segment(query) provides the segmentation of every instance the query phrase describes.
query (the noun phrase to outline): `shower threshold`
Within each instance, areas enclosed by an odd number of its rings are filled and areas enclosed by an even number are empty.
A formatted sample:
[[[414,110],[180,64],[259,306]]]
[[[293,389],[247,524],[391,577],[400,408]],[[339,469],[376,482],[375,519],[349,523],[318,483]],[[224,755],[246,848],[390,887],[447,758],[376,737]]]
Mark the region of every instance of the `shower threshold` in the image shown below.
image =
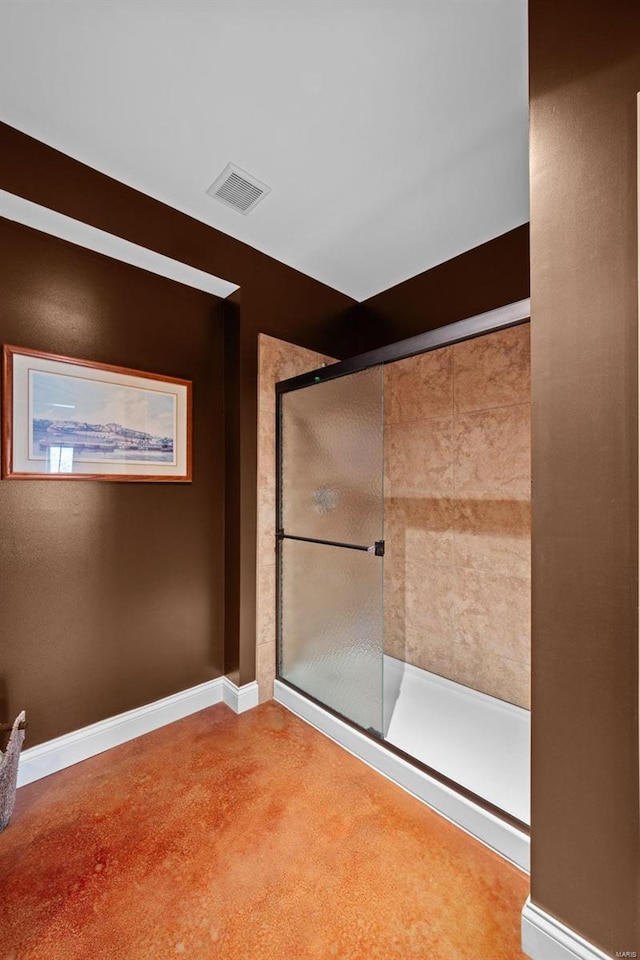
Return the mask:
[[[384,664],[385,740],[527,825],[530,821],[530,715],[529,711],[399,660],[385,655]]]

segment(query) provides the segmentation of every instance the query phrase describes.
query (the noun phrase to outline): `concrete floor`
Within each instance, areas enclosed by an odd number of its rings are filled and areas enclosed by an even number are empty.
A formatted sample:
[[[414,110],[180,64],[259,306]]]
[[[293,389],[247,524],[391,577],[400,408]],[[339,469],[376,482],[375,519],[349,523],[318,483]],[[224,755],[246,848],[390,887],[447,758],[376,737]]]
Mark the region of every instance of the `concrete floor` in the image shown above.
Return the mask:
[[[520,911],[528,892],[528,877],[271,701],[238,717],[221,704],[21,789],[11,824],[0,837],[0,960],[162,960],[177,957],[223,960],[408,960],[520,960]]]

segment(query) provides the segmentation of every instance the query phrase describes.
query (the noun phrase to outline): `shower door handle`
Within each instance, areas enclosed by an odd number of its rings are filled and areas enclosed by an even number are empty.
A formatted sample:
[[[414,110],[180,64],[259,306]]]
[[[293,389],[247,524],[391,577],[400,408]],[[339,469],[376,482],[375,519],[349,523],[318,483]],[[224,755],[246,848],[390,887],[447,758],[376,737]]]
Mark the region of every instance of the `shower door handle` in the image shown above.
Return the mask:
[[[306,537],[287,534],[281,529],[276,532],[276,540],[282,542],[284,539],[318,544],[356,550],[367,552],[379,557],[384,557],[385,553],[385,540],[377,540],[372,546],[366,546],[357,544]]]

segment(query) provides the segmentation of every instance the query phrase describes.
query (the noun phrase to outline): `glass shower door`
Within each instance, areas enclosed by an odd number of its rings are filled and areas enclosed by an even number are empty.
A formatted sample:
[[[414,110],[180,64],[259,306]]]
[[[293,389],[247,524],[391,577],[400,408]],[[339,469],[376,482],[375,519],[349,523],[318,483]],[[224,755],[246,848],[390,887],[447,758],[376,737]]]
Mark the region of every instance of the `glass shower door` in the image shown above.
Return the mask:
[[[360,726],[381,735],[383,715],[383,367],[379,366],[331,380],[321,380],[331,369],[321,371],[316,383],[279,393],[278,602],[278,676]]]

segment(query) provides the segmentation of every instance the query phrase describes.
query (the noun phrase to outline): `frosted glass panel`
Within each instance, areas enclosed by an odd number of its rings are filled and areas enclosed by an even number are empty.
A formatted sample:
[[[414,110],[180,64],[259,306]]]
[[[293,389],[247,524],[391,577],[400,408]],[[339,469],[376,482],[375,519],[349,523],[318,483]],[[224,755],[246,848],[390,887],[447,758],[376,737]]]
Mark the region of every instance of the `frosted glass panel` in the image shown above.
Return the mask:
[[[382,589],[383,559],[366,552],[286,539],[282,543],[281,576],[281,628],[280,675],[298,688],[365,728],[380,732],[382,728],[383,623]]]
[[[383,367],[374,367],[364,371],[290,392],[282,396],[281,462],[282,466],[282,527],[287,534],[334,541],[369,545],[382,538],[383,514],[383,448],[382,439],[383,395]]]

